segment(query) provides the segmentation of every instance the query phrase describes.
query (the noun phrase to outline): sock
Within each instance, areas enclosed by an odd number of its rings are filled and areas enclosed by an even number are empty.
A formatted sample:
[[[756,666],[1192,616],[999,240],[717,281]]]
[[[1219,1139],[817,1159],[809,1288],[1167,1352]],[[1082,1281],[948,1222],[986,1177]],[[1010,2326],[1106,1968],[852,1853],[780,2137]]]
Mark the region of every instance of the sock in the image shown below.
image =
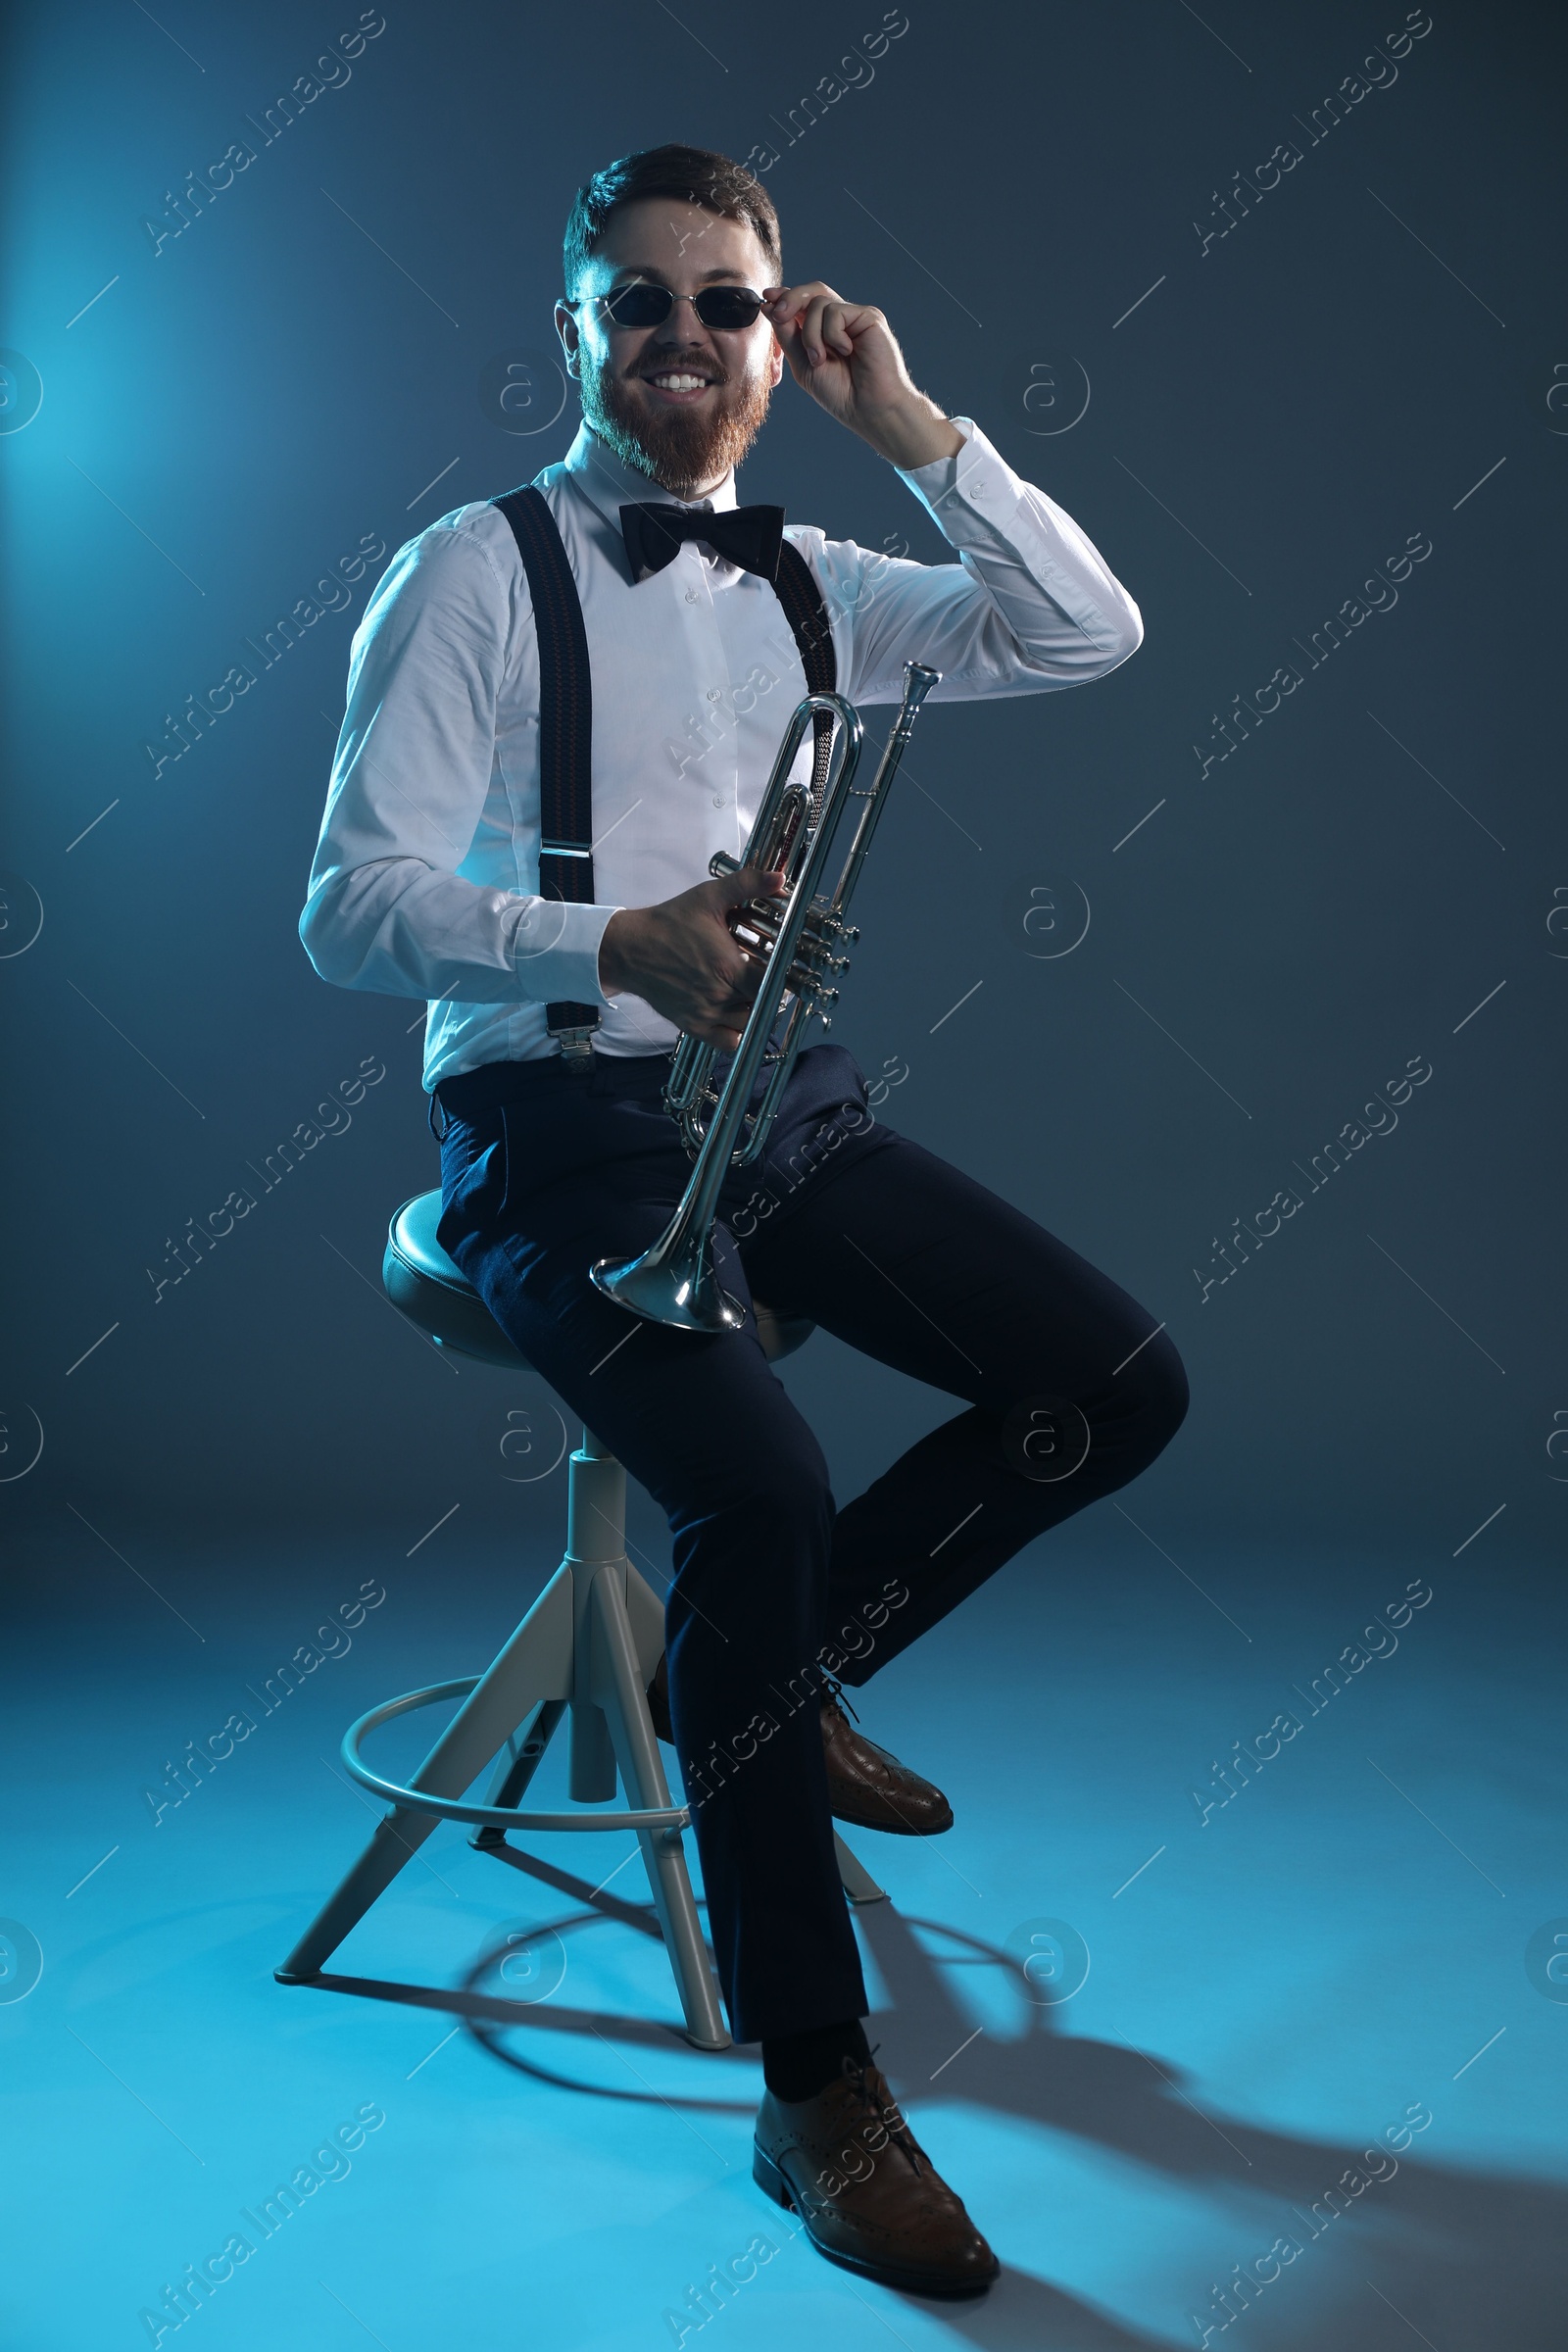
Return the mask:
[[[794,2034],[763,2037],[761,2044],[763,2071],[767,2089],[786,2102],[800,2102],[814,2096],[838,2077],[846,2054],[862,2066],[871,2055],[860,2019],[851,2020]]]

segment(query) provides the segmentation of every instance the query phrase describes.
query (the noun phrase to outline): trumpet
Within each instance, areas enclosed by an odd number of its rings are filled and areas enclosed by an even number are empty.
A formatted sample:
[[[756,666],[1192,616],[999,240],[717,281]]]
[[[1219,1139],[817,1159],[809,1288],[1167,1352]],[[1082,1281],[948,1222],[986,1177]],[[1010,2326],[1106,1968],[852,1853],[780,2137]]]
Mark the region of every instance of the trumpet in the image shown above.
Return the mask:
[[[903,699],[872,782],[864,789],[855,784],[863,743],[863,726],[856,708],[838,694],[810,693],[799,703],[787,725],[743,859],[716,852],[709,865],[714,879],[754,866],[782,875],[783,895],[747,901],[731,921],[738,942],[763,960],[765,970],[721,1087],[712,1081],[717,1050],[685,1033],[675,1051],[662,1100],[695,1162],[683,1196],[664,1233],[639,1256],[622,1262],[603,1257],[590,1267],[594,1286],[628,1311],[673,1328],[715,1334],[744,1327],[745,1309],[719,1283],[711,1256],[718,1194],[731,1167],[748,1167],[760,1156],[811,1018],[827,1029],[858,931],[844,916],[921,704],[942,674],[913,661],[905,664]],[[789,776],[808,725],[815,728],[821,714],[833,721],[833,737],[820,797]],[[847,854],[832,888],[822,887],[850,804],[858,808]],[[766,1070],[760,1101],[751,1102]]]

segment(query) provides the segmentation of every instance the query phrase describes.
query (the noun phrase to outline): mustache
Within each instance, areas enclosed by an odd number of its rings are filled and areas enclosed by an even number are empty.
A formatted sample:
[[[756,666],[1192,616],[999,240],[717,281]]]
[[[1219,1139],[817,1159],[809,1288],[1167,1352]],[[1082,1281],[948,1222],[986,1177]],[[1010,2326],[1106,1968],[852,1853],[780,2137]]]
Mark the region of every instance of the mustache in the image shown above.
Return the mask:
[[[653,374],[674,372],[689,372],[701,374],[717,383],[726,383],[731,379],[707,354],[691,353],[658,360],[651,364],[638,363],[627,371],[636,381]]]

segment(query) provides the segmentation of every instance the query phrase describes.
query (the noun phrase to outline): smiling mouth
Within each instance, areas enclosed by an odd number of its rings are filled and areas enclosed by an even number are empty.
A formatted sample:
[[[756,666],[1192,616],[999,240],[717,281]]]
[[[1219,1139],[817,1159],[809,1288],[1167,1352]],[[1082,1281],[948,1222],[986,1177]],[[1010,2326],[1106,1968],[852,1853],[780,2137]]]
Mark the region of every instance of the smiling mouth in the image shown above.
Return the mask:
[[[643,375],[640,380],[667,398],[696,399],[717,380],[688,369],[670,369]]]

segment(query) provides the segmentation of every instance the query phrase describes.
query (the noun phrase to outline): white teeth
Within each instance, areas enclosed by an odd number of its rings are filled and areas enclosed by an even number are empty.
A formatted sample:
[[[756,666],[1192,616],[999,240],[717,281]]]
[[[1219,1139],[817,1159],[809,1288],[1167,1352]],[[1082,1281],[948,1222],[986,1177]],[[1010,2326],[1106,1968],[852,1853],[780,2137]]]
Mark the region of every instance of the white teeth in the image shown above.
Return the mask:
[[[685,374],[662,374],[649,379],[662,388],[671,389],[688,389],[703,388],[709,380],[700,376]]]

